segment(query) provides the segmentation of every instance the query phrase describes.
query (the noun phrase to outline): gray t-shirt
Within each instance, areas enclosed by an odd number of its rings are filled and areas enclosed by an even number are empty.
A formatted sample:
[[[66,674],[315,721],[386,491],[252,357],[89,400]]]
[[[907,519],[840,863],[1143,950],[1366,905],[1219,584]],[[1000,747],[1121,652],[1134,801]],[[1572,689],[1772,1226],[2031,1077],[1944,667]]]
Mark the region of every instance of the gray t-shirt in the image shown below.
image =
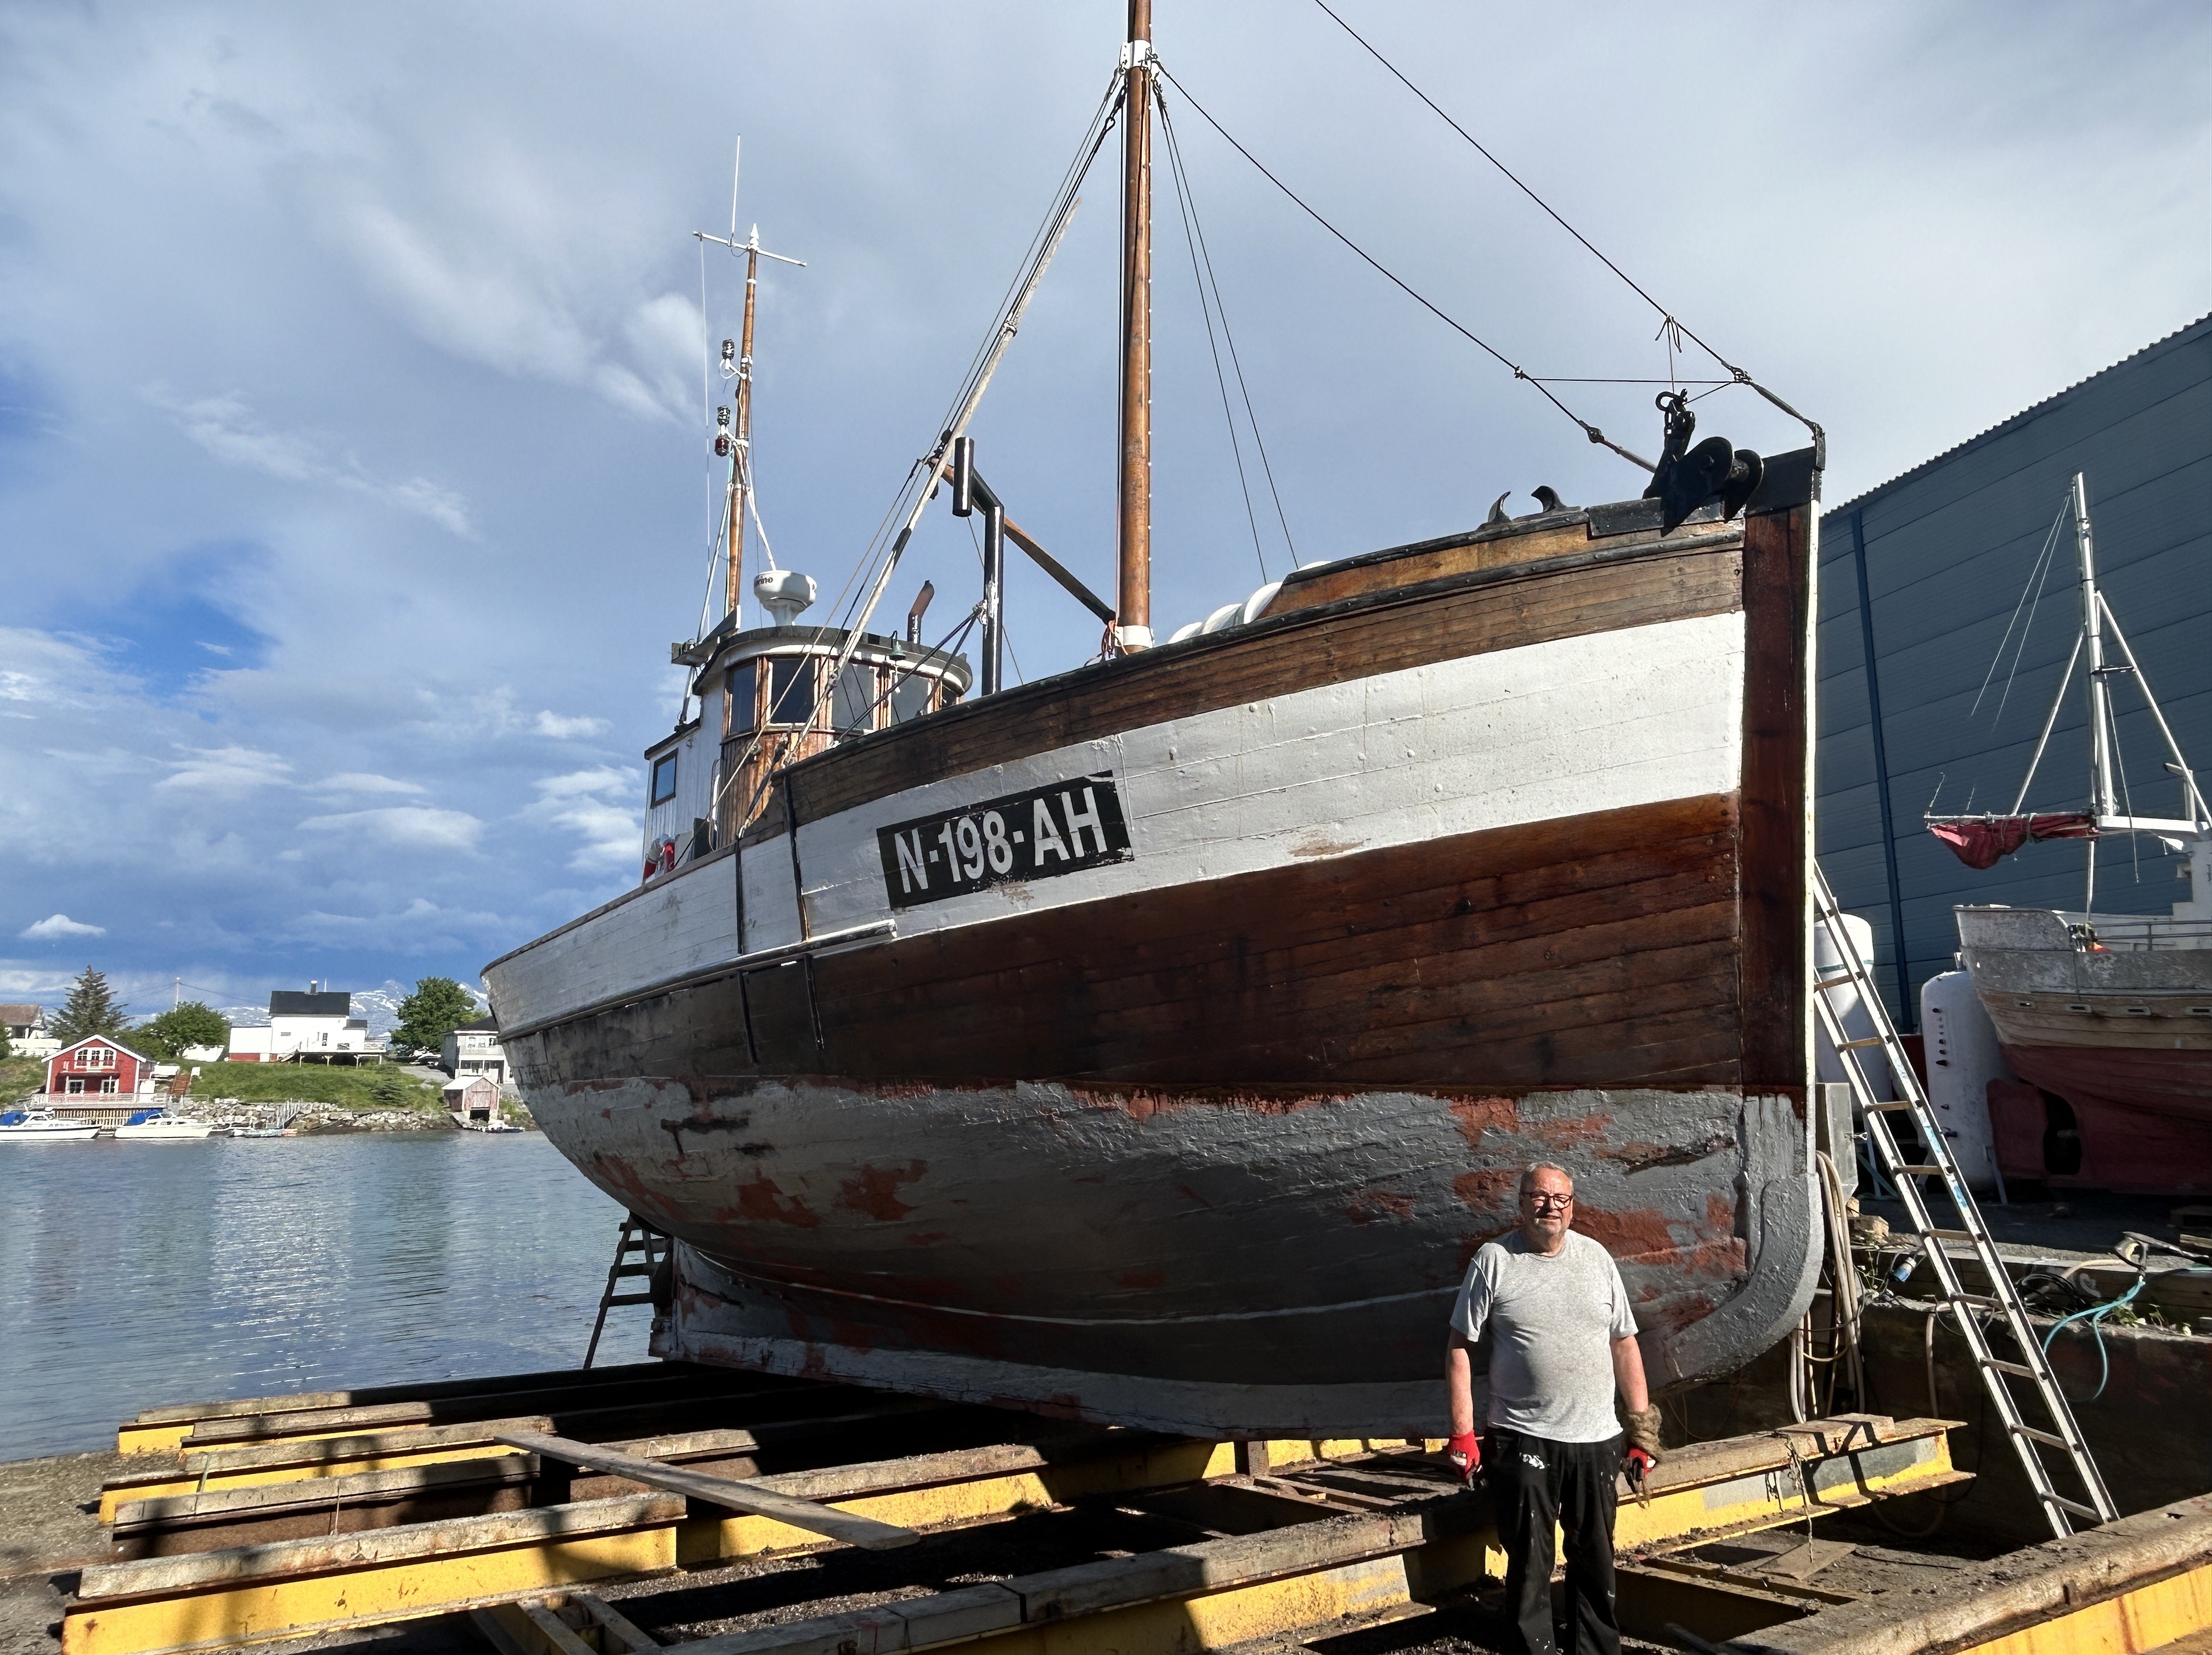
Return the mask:
[[[1471,1263],[1451,1316],[1451,1325],[1472,1345],[1491,1332],[1489,1425],[1562,1443],[1600,1442],[1618,1434],[1611,1342],[1637,1333],[1625,1285],[1614,1262],[1601,1243],[1571,1231],[1560,1252],[1549,1256],[1534,1250],[1519,1229],[1481,1246]]]

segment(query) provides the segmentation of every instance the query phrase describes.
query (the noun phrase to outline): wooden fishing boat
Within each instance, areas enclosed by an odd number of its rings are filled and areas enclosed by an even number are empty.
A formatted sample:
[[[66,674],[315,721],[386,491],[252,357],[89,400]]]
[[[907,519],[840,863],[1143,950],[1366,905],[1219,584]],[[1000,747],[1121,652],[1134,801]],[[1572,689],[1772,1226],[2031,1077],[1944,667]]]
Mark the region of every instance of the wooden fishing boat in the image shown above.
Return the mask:
[[[1149,636],[1143,443],[1125,441],[1121,557],[1109,659],[1015,689],[999,685],[989,634],[975,698],[963,662],[860,629],[737,628],[726,624],[684,650],[700,709],[656,753],[692,752],[656,783],[648,878],[638,889],[485,968],[504,1043],[538,1124],[589,1179],[678,1242],[653,1340],[659,1354],[1186,1432],[1370,1436],[1433,1433],[1448,1302],[1475,1246],[1512,1225],[1518,1176],[1538,1158],[1574,1171],[1581,1224],[1620,1258],[1655,1378],[1666,1384],[1734,1369],[1797,1325],[1819,1269],[1810,1133],[1808,756],[1817,448],[1756,459],[1721,446],[1711,486],[1684,483],[1690,423],[1678,401],[1653,498],[1537,514],[1299,570],[1164,645]],[[921,478],[984,509],[991,556],[1014,531],[958,444],[962,416]],[[1147,12],[1138,0],[1122,74],[1124,163],[1144,179]],[[1142,432],[1150,360],[1140,326],[1126,343],[1124,433]],[[1130,192],[1127,315],[1143,318],[1146,207]],[[873,691],[826,710],[856,663]],[[889,703],[914,681],[927,692],[895,721]]]
[[[1996,1029],[2002,1057],[2020,1080],[1990,1084],[1992,1127],[2005,1172],[2126,1192],[2193,1194],[2212,1190],[2212,813],[2099,585],[2086,478],[2075,473],[2065,504],[2074,520],[2082,618],[2075,644],[2010,814],[1928,818],[1929,829],[1970,866],[1983,869],[2037,841],[2081,840],[2086,849],[2085,907],[2078,911],[1966,904],[1954,909],[1962,964]],[[2162,916],[2096,911],[2097,845],[2101,838],[2150,837],[2187,855],[2191,894]],[[2166,818],[2136,813],[2126,801],[2112,695],[2114,678],[2132,679],[2152,715],[2180,788],[2181,814]],[[2088,808],[2022,813],[2077,666],[2085,666],[2088,717]]]

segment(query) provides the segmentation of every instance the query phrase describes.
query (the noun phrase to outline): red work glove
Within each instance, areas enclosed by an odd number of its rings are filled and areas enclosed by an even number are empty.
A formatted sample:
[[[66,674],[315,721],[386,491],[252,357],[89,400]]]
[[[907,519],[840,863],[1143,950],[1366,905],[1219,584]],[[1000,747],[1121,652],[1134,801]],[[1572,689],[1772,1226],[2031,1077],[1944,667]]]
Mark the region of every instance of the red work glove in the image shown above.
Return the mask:
[[[1656,1457],[1643,1447],[1632,1445],[1626,1449],[1624,1457],[1624,1473],[1632,1487],[1640,1491],[1644,1486],[1649,1474],[1657,1463]]]
[[[1480,1437],[1475,1433],[1471,1432],[1451,1436],[1447,1445],[1447,1459],[1460,1473],[1463,1484],[1470,1483],[1480,1467],[1481,1455]]]

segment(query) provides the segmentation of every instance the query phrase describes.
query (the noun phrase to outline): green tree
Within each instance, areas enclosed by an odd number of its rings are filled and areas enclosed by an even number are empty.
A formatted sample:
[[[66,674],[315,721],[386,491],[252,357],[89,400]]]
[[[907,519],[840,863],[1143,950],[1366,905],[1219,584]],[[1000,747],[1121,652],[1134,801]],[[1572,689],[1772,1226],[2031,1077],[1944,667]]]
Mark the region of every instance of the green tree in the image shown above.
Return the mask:
[[[231,1031],[229,1023],[205,1003],[195,1001],[180,1004],[138,1025],[131,1033],[140,1046],[155,1048],[154,1055],[176,1059],[185,1047],[213,1047],[227,1051]]]
[[[67,1046],[94,1034],[121,1039],[129,1023],[125,1008],[112,992],[103,974],[89,966],[72,983],[66,1003],[50,1027],[50,1033]]]
[[[475,998],[455,980],[440,976],[418,979],[414,991],[400,1003],[398,1020],[391,1037],[393,1048],[440,1051],[447,1035],[462,1024],[475,1020],[482,1013]]]

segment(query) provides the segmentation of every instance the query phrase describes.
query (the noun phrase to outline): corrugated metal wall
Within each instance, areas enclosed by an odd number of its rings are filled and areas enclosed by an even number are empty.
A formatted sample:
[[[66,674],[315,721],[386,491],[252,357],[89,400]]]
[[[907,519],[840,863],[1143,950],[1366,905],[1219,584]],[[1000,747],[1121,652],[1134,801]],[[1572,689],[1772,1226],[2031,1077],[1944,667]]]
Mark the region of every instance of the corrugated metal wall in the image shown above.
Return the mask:
[[[1951,907],[1961,902],[2078,909],[2083,901],[2085,847],[2075,843],[2033,845],[1984,873],[1968,869],[1926,833],[1920,818],[1933,798],[1943,812],[2009,810],[2080,623],[2075,551],[2069,517],[2007,696],[2010,648],[1984,693],[1983,684],[2076,469],[2086,475],[2102,587],[2192,767],[2212,773],[2212,317],[2208,317],[1897,479],[1825,513],[1820,531],[1817,852],[1844,904],[1875,923],[1879,977],[1906,1028],[1917,1026],[1918,984],[1948,966],[1957,946]],[[2098,910],[2161,913],[2187,890],[2155,841],[2112,839],[2098,847]],[[2134,810],[2165,817],[2181,813],[2179,784],[2165,771],[2165,748],[2129,680],[2115,678],[2114,701]],[[2078,669],[2027,807],[2075,810],[2087,803],[2086,711]],[[1889,864],[1876,742],[1887,760]]]

